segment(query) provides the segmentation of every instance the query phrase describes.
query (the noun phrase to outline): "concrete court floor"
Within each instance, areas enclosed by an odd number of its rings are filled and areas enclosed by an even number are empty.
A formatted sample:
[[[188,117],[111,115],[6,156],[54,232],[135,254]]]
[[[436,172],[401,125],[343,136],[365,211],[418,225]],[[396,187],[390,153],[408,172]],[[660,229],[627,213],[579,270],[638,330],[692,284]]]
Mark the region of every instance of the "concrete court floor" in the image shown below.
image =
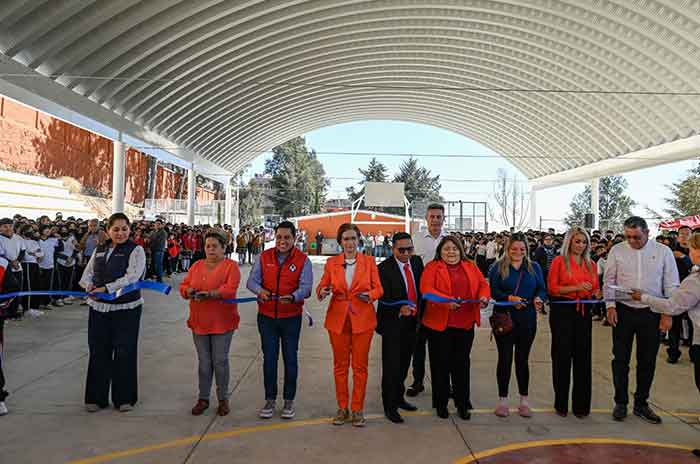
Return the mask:
[[[632,415],[622,425],[611,420],[610,329],[596,324],[594,331],[594,412],[588,419],[560,418],[551,411],[552,399],[549,327],[542,316],[531,360],[531,402],[537,413],[530,420],[514,415],[502,420],[491,413],[497,395],[495,377],[496,349],[487,329],[479,329],[472,353],[472,401],[476,410],[468,423],[451,414],[450,420],[441,420],[431,412],[429,387],[415,402],[421,410],[407,417],[403,425],[393,425],[383,418],[380,394],[380,337],[374,336],[366,408],[367,428],[333,427],[327,422],[336,411],[330,346],[323,323],[325,305],[311,299],[308,308],[317,322],[313,328],[304,326],[301,343],[297,417],[291,421],[257,419],[257,411],[263,400],[261,357],[254,304],[240,305],[242,323],[232,342],[232,414],[220,419],[212,409],[197,419],[188,413],[196,397],[196,356],[186,322],[187,308],[175,291],[169,296],[147,293],[140,339],[140,402],[130,414],[107,410],[92,414],[84,413],[82,400],[87,359],[87,308],[75,305],[54,310],[42,317],[7,324],[5,364],[11,395],[8,399],[10,415],[0,418],[0,464],[43,463],[269,463],[283,461],[294,463],[450,463],[454,462],[505,463],[616,463],[672,463],[695,462],[687,450],[699,444],[700,397],[694,385],[686,353],[678,365],[667,365],[663,349],[659,354],[652,398],[656,410],[663,415],[663,426],[648,425]],[[323,269],[320,264],[313,265],[317,281]],[[250,266],[243,266],[243,278],[247,276]],[[513,377],[510,392],[517,392]],[[518,399],[511,394],[513,407]],[[634,388],[634,369],[630,380]]]

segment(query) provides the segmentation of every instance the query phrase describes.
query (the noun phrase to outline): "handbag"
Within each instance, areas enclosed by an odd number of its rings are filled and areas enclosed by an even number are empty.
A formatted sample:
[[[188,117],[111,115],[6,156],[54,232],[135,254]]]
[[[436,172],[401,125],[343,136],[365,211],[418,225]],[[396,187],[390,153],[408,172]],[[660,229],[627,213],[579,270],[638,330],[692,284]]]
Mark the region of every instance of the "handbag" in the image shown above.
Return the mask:
[[[494,311],[489,318],[489,321],[494,335],[505,335],[509,333],[513,330],[513,321],[509,311]],[[517,294],[522,278],[522,268],[519,272],[519,277],[513,294]]]

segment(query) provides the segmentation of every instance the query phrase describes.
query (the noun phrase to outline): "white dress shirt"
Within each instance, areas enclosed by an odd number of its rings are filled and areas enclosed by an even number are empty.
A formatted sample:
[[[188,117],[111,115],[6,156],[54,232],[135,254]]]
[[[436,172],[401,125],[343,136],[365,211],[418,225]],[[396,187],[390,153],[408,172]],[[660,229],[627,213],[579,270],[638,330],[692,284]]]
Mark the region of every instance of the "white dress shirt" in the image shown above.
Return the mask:
[[[118,279],[105,285],[108,293],[113,293],[122,288],[140,281],[144,274],[146,266],[146,258],[144,249],[140,246],[136,246],[129,257],[128,267],[125,275]],[[114,304],[101,302],[90,299],[87,300],[89,306],[93,309],[100,312],[107,312],[135,308],[143,304],[145,300],[141,299],[132,302],[121,304]],[[93,285],[94,271],[94,262],[97,249],[95,249],[85,269],[81,279],[79,285],[87,290]],[[106,258],[108,260],[115,247],[109,247]]]
[[[615,245],[610,251],[605,264],[604,279],[604,296],[608,307],[614,307],[616,299],[624,300],[625,305],[638,308],[648,308],[647,304],[631,300],[624,294],[611,289],[611,284],[631,289],[640,289],[642,293],[657,297],[670,297],[675,289],[679,286],[679,276],[674,256],[670,248],[653,240],[649,240],[643,248],[638,250],[633,248],[626,242]]]
[[[413,238],[413,242],[415,250],[415,254],[421,258],[425,266],[434,259],[437,247],[440,241],[448,234],[441,230],[440,234],[436,237],[433,237],[427,229],[425,231],[417,233]]]
[[[418,286],[416,285],[415,276],[412,267],[410,263],[410,258],[407,263],[403,263],[397,259],[393,258],[396,260],[397,264],[399,267],[401,274],[403,278],[406,290],[406,294],[408,295],[408,290],[409,288],[408,283],[408,279],[405,272],[405,265],[408,265],[410,270],[413,277],[414,286],[417,293],[417,290]]]

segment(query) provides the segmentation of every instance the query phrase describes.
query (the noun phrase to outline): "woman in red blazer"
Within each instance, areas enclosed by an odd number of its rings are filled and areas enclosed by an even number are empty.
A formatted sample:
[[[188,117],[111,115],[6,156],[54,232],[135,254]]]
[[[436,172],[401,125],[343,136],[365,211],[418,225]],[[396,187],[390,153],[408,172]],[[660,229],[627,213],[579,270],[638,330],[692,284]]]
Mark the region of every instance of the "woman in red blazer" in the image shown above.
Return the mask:
[[[326,314],[325,327],[328,331],[334,358],[334,371],[338,412],[333,425],[341,425],[351,419],[353,426],[361,427],[365,425],[363,410],[368,372],[369,351],[374,330],[376,326],[376,315],[373,303],[383,295],[377,267],[374,258],[358,253],[357,248],[360,235],[360,229],[354,224],[348,223],[341,225],[337,233],[337,240],[343,249],[342,253],[329,259],[326,263],[323,275],[317,288],[317,295],[320,301],[333,294]],[[352,417],[348,409],[349,397],[348,374],[351,363],[353,372],[353,387],[351,407]]]
[[[429,293],[446,298],[468,300],[480,300],[480,303],[439,303],[426,300],[426,306],[422,321],[427,333],[433,391],[433,404],[439,417],[445,419],[450,416],[447,409],[451,381],[454,391],[454,396],[459,416],[465,420],[470,419],[472,406],[470,400],[470,353],[474,338],[474,325],[480,325],[480,308],[487,306],[490,298],[490,288],[482,273],[476,265],[468,260],[461,242],[453,236],[447,236],[442,239],[437,248],[435,258],[424,269],[420,285],[423,296]]]

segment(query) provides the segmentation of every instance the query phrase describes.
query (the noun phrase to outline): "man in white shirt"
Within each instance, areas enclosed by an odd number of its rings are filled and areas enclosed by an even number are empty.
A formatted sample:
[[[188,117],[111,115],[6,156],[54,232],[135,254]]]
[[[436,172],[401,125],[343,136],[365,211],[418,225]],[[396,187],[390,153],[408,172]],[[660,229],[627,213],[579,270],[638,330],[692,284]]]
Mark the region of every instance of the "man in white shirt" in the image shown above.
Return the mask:
[[[443,230],[444,218],[444,206],[437,203],[428,205],[426,216],[427,230],[416,233],[413,239],[415,254],[422,259],[424,266],[434,259],[436,250],[439,243],[446,234]],[[405,394],[410,397],[414,397],[424,390],[423,382],[425,375],[426,339],[425,331],[419,325],[412,362],[412,370],[413,382]],[[422,320],[422,307],[419,308],[418,321]]]
[[[612,368],[615,391],[615,406],[612,417],[619,422],[626,417],[629,398],[628,377],[633,340],[637,339],[636,391],[634,397],[634,414],[646,421],[655,424],[661,424],[661,418],[649,407],[647,402],[654,375],[659,343],[660,316],[643,303],[631,300],[627,294],[629,290],[638,289],[643,293],[658,297],[670,297],[672,292],[679,286],[679,278],[673,254],[669,247],[649,239],[649,231],[646,221],[639,217],[631,217],[624,222],[624,234],[627,241],[614,246],[609,252],[604,271],[604,290],[608,320],[613,327],[613,355]],[[666,330],[671,326],[670,316],[662,316],[661,328]]]

